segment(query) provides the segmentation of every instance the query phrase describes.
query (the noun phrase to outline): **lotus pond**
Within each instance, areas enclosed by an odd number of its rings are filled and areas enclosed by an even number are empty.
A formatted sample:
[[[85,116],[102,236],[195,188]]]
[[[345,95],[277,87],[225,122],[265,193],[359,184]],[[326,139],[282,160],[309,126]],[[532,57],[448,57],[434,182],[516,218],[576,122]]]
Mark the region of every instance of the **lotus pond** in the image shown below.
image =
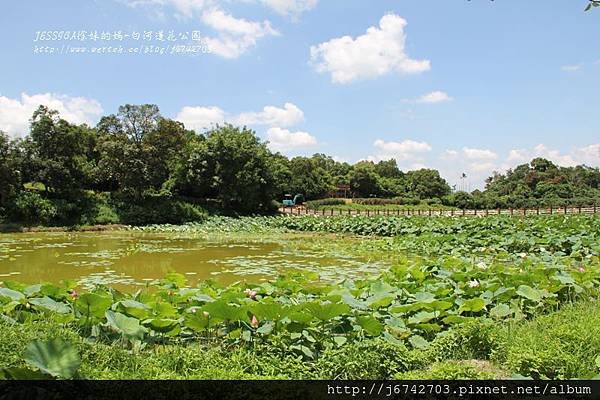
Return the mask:
[[[324,249],[321,245],[324,241],[306,234],[290,235],[280,238],[271,234],[261,240],[247,236],[236,237],[201,237],[190,234],[172,233],[150,233],[137,231],[107,232],[51,232],[0,234],[0,280],[17,280],[24,283],[59,282],[65,280],[75,281],[80,288],[91,289],[100,284],[113,286],[125,291],[132,291],[140,287],[157,285],[168,272],[177,272],[185,276],[191,286],[210,278],[223,283],[230,283],[242,279],[262,281],[276,278],[278,274],[295,271],[307,271],[318,272],[322,279],[330,280],[342,277],[364,277],[390,265],[359,255],[353,254],[347,249]]]
[[[178,226],[153,226],[108,233],[50,233],[3,235],[0,241],[0,269],[5,276],[0,292],[0,365],[5,377],[26,377],[35,372],[57,377],[118,378],[383,378],[499,378],[516,374],[538,378],[589,378],[600,374],[600,218],[587,216],[513,218],[508,217],[470,218],[257,217],[237,219],[213,218],[201,224]],[[54,370],[48,366],[60,364],[69,368]],[[53,356],[39,361],[37,353]]]

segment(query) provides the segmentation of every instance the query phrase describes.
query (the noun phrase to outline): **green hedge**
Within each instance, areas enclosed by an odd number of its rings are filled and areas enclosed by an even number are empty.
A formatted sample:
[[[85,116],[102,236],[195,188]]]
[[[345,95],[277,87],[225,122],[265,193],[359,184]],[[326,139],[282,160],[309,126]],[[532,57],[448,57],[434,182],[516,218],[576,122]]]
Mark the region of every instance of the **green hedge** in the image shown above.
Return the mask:
[[[205,220],[208,214],[201,206],[170,197],[161,196],[159,197],[149,197],[136,201],[124,199],[115,202],[117,213],[121,222],[125,224],[132,225],[167,224],[181,224],[191,222],[200,222]]]
[[[392,198],[359,198],[353,199],[353,203],[357,204],[368,205],[417,205],[421,203],[421,199],[414,197],[396,197]]]
[[[342,199],[334,198],[325,198],[327,199],[314,200],[305,202],[305,206],[310,209],[318,209],[325,206],[334,206],[343,205],[347,203]]]

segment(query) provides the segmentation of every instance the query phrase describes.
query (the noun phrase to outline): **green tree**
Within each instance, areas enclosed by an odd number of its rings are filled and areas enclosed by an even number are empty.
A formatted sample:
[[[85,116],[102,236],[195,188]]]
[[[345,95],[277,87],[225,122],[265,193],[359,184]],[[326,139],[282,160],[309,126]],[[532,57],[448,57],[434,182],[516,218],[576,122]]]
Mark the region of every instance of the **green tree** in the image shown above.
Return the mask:
[[[325,168],[320,166],[318,161],[313,158],[301,157],[295,157],[290,160],[289,167],[292,176],[290,190],[291,194],[303,194],[307,200],[322,198],[326,196],[328,192],[334,189],[332,178]]]
[[[34,112],[31,122],[31,128],[29,150],[30,160],[34,179],[44,184],[47,191],[58,195],[67,196],[89,186],[94,168],[94,150],[97,138],[94,130],[85,125],[74,125],[61,118],[57,111],[49,110],[46,106],[41,106]]]
[[[398,168],[396,160],[392,158],[393,159],[379,161],[375,166],[375,171],[379,176],[389,178],[401,178],[404,174]]]
[[[119,113],[102,118],[96,127],[99,135],[99,143],[97,148],[99,161],[96,175],[98,188],[120,191],[131,194],[135,197],[142,197],[148,190],[156,192],[163,190],[169,192],[170,180],[176,169],[187,141],[195,135],[193,131],[189,131],[179,122],[161,117],[157,106],[148,104],[142,105],[135,105],[127,104],[119,108]]]
[[[509,170],[503,174],[497,174],[487,179],[485,194],[486,198],[490,199],[508,196],[507,206],[516,208],[525,207],[572,204],[587,205],[600,202],[600,173],[599,169],[585,166],[567,167],[559,167],[547,159],[535,158],[530,163],[517,166],[514,170]]]
[[[274,153],[268,160],[268,169],[270,170],[274,180],[274,191],[276,194],[276,200],[281,201],[284,195],[288,193],[293,192],[292,187],[292,180],[293,176],[290,167],[290,159],[279,153]]]
[[[4,132],[0,131],[0,209],[7,207],[9,203],[22,189],[21,176],[17,159],[15,156],[16,149],[9,137]]]
[[[150,187],[156,190],[161,189],[169,190],[164,186],[168,183],[177,166],[181,154],[186,144],[195,134],[193,131],[187,131],[182,123],[170,119],[160,118],[155,128],[144,136],[142,143],[143,156],[147,164],[148,175]]]
[[[380,182],[380,178],[376,171],[374,164],[370,162],[363,161],[355,164],[351,173],[350,174],[350,186],[352,191],[359,197],[376,197],[382,194],[382,190]]]
[[[429,169],[420,169],[418,170],[406,172],[406,183],[408,192],[413,195],[421,199],[440,198],[450,193],[451,189],[446,180],[442,178],[437,170]]]
[[[196,186],[196,194],[218,199],[224,209],[248,213],[268,208],[278,191],[276,177],[269,168],[272,164],[272,155],[263,142],[256,136],[255,132],[246,128],[240,128],[227,124],[216,128],[206,134],[206,140],[196,141],[187,151],[187,158],[178,172],[180,182],[178,186],[186,188]]]
[[[155,130],[161,117],[158,105],[150,104],[137,105],[127,104],[126,105],[120,106],[117,115],[118,121],[123,131],[130,139],[136,143],[141,143],[145,136]]]
[[[98,142],[97,150],[99,154],[99,159],[95,173],[96,188],[109,191],[118,191],[130,194],[136,197],[140,197],[145,189],[149,188],[151,183],[150,173],[145,154],[141,146],[133,142],[126,136],[121,133],[116,135],[101,135]]]

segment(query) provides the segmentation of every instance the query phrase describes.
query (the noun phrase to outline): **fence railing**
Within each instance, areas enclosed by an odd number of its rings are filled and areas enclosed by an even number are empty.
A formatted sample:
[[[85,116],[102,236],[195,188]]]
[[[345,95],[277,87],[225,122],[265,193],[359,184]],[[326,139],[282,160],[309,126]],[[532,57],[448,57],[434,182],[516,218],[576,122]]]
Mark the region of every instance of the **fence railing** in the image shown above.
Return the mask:
[[[563,215],[572,214],[587,214],[589,215],[600,214],[600,206],[594,205],[593,206],[577,207],[568,206],[560,207],[548,207],[528,208],[518,209],[514,208],[506,209],[496,209],[472,210],[456,209],[452,210],[442,209],[385,209],[387,208],[361,210],[355,209],[343,209],[331,207],[325,207],[318,209],[310,209],[301,206],[291,207],[282,207],[278,209],[280,213],[295,215],[336,216],[346,215],[377,216],[432,216],[459,217],[463,216],[482,217],[496,215],[522,216],[533,215],[552,215],[559,214]]]

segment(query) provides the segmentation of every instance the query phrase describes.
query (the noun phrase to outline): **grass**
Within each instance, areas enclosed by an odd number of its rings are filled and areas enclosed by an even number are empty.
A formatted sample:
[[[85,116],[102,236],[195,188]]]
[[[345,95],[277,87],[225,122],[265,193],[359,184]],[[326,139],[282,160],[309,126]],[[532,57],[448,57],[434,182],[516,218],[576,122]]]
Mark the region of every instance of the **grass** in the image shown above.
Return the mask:
[[[519,324],[510,324],[502,327],[501,332],[504,342],[501,352],[493,353],[493,359],[515,373],[536,378],[547,379],[591,378],[600,373],[600,311],[599,300],[565,306],[560,312],[541,316],[533,320]]]
[[[0,367],[23,367],[22,355],[27,344],[34,339],[62,338],[76,344],[82,359],[80,376],[90,379],[368,379],[502,379],[517,374],[539,378],[590,378],[600,373],[600,369],[595,360],[600,351],[600,301],[569,305],[560,311],[508,326],[492,323],[479,323],[461,328],[435,340],[428,350],[409,349],[377,339],[372,339],[328,351],[317,361],[308,361],[291,354],[282,354],[272,347],[258,346],[253,348],[192,343],[157,345],[131,350],[121,345],[90,341],[82,338],[76,327],[62,325],[49,319],[18,324],[0,322]]]

